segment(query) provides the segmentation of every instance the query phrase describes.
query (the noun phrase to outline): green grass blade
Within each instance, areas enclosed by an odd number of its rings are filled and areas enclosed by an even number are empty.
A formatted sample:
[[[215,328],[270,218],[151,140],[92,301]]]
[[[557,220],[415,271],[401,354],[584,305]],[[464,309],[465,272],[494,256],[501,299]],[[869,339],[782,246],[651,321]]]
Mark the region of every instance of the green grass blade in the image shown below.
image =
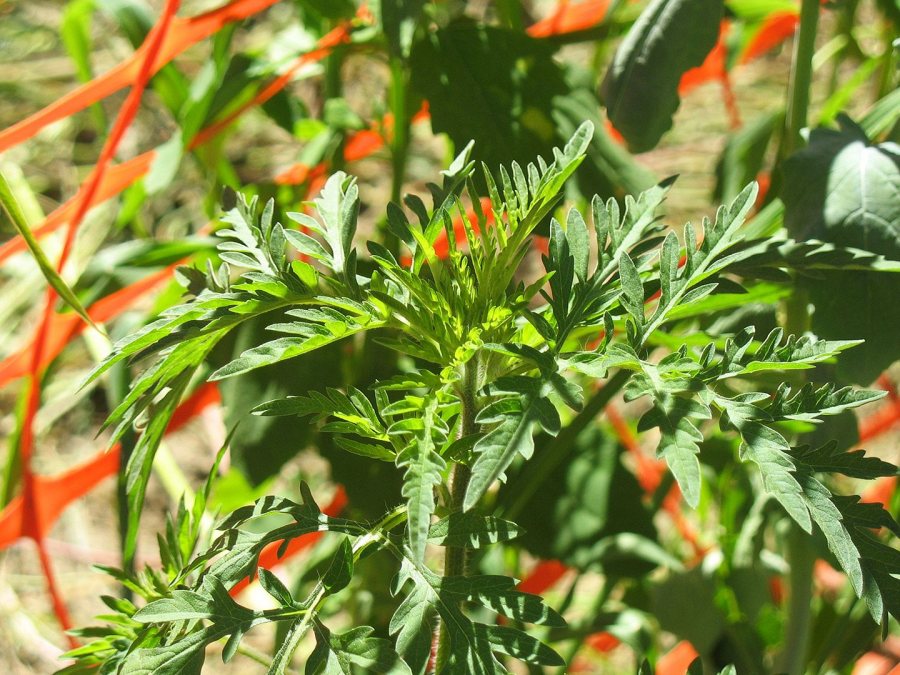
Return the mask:
[[[106,334],[90,317],[79,301],[75,293],[60,276],[39,245],[26,221],[24,214],[9,185],[4,175],[0,172],[0,204],[10,220],[25,242],[39,266],[43,275],[59,296],[91,326],[101,333]]]

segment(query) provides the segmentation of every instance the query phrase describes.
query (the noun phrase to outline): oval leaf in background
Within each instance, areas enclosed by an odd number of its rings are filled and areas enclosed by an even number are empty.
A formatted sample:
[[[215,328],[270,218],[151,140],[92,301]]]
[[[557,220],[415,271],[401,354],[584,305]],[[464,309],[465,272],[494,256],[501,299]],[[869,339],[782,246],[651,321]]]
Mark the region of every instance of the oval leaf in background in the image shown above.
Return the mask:
[[[848,117],[841,115],[838,119],[841,130],[817,129],[810,134],[809,145],[785,160],[781,199],[785,205],[785,225],[792,236],[800,240],[812,238],[873,252],[895,260],[900,259],[900,145],[890,142],[876,144],[870,141],[863,130]],[[868,385],[900,355],[900,302],[900,275],[890,273],[834,270],[822,272],[818,277],[804,282],[815,308],[812,318],[812,329],[819,337],[840,339],[851,334],[865,343],[838,358],[837,375],[842,381]]]
[[[653,0],[641,14],[617,50],[601,86],[601,97],[605,104],[610,121],[625,139],[631,152],[642,152],[652,149],[672,124],[672,117],[679,105],[678,85],[681,77],[686,71],[701,64],[717,42],[724,6],[723,0]]]

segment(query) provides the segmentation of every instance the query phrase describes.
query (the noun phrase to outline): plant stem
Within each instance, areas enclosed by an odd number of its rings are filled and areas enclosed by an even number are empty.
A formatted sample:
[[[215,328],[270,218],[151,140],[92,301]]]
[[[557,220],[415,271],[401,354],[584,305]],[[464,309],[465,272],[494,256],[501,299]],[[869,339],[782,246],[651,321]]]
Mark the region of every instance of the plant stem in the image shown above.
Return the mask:
[[[267,655],[256,649],[243,644],[240,644],[237,649],[237,653],[238,653],[250,659],[267,668],[272,666],[272,659]]]
[[[514,31],[523,31],[522,8],[519,0],[498,0],[496,7],[497,13],[503,25]]]
[[[630,375],[629,371],[619,371],[605,383],[603,387],[592,397],[574,419],[541,451],[526,465],[510,493],[515,495],[512,502],[504,511],[504,517],[514,521],[543,483],[564,460],[571,454],[575,439],[602,410],[626,383]]]
[[[403,59],[393,56],[390,60],[391,79],[389,93],[389,103],[393,118],[393,125],[391,141],[392,174],[391,201],[400,204],[405,177],[408,154],[410,126],[410,117],[407,80],[409,68]],[[399,248],[399,242],[395,236],[385,229],[384,234],[385,246],[395,254]]]
[[[896,37],[893,31],[891,22],[885,21],[883,24],[882,34],[883,38],[883,51],[880,60],[880,71],[877,77],[878,86],[875,98],[880,99],[889,95],[894,89],[895,56],[894,41]]]
[[[477,415],[476,393],[478,388],[477,378],[478,366],[474,358],[463,365],[463,377],[459,393],[461,405],[459,439],[477,432],[477,425],[475,419]],[[461,509],[471,476],[471,471],[468,465],[459,461],[453,466],[450,485],[450,512],[456,512]],[[466,572],[466,549],[448,546],[445,550],[444,567],[444,576],[464,576]],[[446,661],[449,645],[449,637],[443,624],[439,624],[436,634],[437,646],[435,672],[439,672]]]
[[[324,94],[325,102],[342,96],[342,84],[341,71],[343,63],[343,50],[336,47],[324,61],[325,70],[324,85]],[[332,171],[344,170],[344,147],[346,139],[344,136],[332,159]],[[329,29],[334,28],[331,25]]]
[[[809,538],[795,523],[791,521],[787,541],[787,554],[789,565],[790,600],[785,650],[782,656],[782,669],[790,675],[799,675],[804,672],[810,631],[813,567],[816,559]],[[796,40],[789,86],[785,134],[782,140],[780,159],[784,160],[803,145],[801,131],[807,123],[812,76],[812,66],[820,8],[820,0],[802,0],[799,32]],[[798,285],[786,304],[785,326],[789,334],[801,335],[806,330],[809,320],[806,291]]]
[[[799,31],[796,41],[790,80],[786,120],[787,126],[781,149],[781,159],[785,158],[803,145],[801,130],[806,127],[810,97],[810,89],[812,74],[812,65],[820,6],[819,0],[802,0]]]
[[[791,522],[787,540],[787,556],[790,567],[789,578],[789,610],[784,651],[780,670],[790,675],[801,675],[805,670],[806,655],[808,650],[811,615],[811,605],[813,597],[812,581],[814,564],[816,559],[809,536],[798,527],[795,523]]]
[[[328,596],[328,590],[320,580],[299,609],[292,609],[286,612],[281,608],[263,611],[262,615],[270,621],[279,621],[302,616],[300,623],[292,626],[276,658],[282,658],[281,651],[285,651],[283,658],[285,663],[290,663],[292,655],[312,626],[322,605]],[[378,542],[390,545],[385,534],[406,519],[406,508],[401,506],[390,511],[367,532],[360,532],[352,547],[354,564],[359,561],[364,551],[370,546]]]

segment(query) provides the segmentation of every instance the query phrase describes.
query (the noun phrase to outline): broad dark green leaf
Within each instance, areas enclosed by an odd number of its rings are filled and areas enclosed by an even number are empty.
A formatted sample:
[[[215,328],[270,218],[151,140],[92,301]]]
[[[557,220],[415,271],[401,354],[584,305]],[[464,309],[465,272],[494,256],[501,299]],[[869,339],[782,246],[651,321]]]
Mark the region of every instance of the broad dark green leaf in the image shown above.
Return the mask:
[[[474,157],[493,167],[515,160],[525,164],[539,155],[549,157],[557,138],[553,116],[553,97],[565,95],[569,89],[561,69],[553,60],[554,48],[546,42],[530,38],[523,34],[461,20],[430,33],[414,46],[411,57],[411,87],[416,94],[430,101],[433,131],[448,134],[459,149],[475,139]]]
[[[701,653],[709,653],[720,637],[728,624],[727,618],[717,604],[715,594],[715,586],[710,572],[699,566],[690,570],[673,572],[653,586],[651,592],[652,610],[662,629],[670,632],[682,639],[688,640]]]
[[[809,146],[788,158],[784,166],[785,175],[782,196],[785,206],[785,223],[792,235],[801,240],[818,239],[844,246],[852,246],[888,256],[900,247],[900,146],[894,143],[872,144],[860,127],[844,116],[841,120],[842,130],[818,129],[811,133]]]
[[[861,129],[846,117],[841,117],[841,131],[818,129],[811,134],[809,146],[793,155],[785,162],[782,198],[785,204],[785,224],[794,237],[801,240],[813,238],[839,245],[861,249],[896,260],[900,259],[900,147],[895,143],[872,144]],[[838,374],[845,381],[868,384],[900,355],[900,333],[893,327],[900,324],[900,305],[893,299],[900,295],[900,277],[893,274],[846,272],[826,272],[823,277],[805,285],[816,308],[812,318],[813,331],[826,338],[863,338],[866,344],[839,358]]]
[[[577,174],[577,182],[584,197],[596,195],[638,194],[652,187],[658,181],[651,171],[637,162],[633,156],[607,132],[601,114],[602,107],[597,95],[593,72],[586,69],[576,68],[569,62],[566,66],[565,76],[571,90],[553,98],[553,118],[560,138],[569,138],[580,124],[590,121],[596,129],[586,153],[586,157]]]
[[[425,0],[379,0],[380,17],[382,26],[390,51],[394,54],[403,58],[408,57],[411,49],[416,28],[422,13]]]
[[[723,0],[653,0],[644,10],[616,51],[601,88],[601,95],[606,106],[609,119],[626,140],[633,153],[652,149],[672,124],[672,117],[679,104],[678,86],[682,75],[689,69],[700,65],[716,43],[723,11]]]

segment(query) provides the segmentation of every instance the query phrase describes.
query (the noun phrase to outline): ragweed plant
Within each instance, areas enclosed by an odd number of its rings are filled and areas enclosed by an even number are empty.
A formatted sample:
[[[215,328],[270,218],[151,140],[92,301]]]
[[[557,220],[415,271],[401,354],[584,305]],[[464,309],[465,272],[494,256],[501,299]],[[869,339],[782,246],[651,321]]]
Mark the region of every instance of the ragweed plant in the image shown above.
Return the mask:
[[[147,602],[112,601],[111,625],[82,633],[98,639],[73,653],[76,669],[97,666],[105,673],[199,673],[209,644],[225,639],[224,660],[235,654],[245,633],[261,623],[280,622],[286,626],[268,672],[286,673],[303,638],[314,635],[315,647],[304,655],[306,673],[386,672],[505,673],[508,658],[543,667],[566,664],[548,644],[554,633],[523,630],[522,625],[561,626],[564,619],[539,597],[518,591],[512,578],[469,570],[469,551],[509,542],[522,532],[511,519],[522,507],[516,502],[541,490],[542,472],[566,460],[566,444],[551,444],[535,454],[535,430],[560,437],[595,417],[618,390],[646,405],[638,430],[658,429],[659,449],[689,504],[697,506],[702,488],[700,444],[711,424],[740,438],[740,459],[753,466],[762,486],[804,532],[819,530],[877,622],[900,610],[900,554],[874,536],[873,529],[899,527],[882,507],[830,492],[824,473],[867,478],[896,474],[896,467],[858,452],[838,452],[833,445],[795,446],[789,440],[791,422],[813,422],[877,399],[881,392],[777,382],[792,371],[810,368],[857,344],[786,335],[778,328],[759,339],[751,327],[699,346],[671,328],[737,296],[735,277],[798,266],[829,267],[830,260],[870,267],[885,261],[836,246],[749,239],[743,225],[756,199],[752,184],[700,228],[666,233],[658,213],[669,186],[666,182],[620,205],[594,198],[586,215],[575,208],[555,219],[564,185],[581,161],[593,130],[585,124],[551,160],[477,172],[467,147],[431,189],[432,206],[413,196],[388,208],[386,223],[396,247],[369,240],[366,254],[356,247],[359,195],[354,179],[340,172],[331,177],[314,203],[316,215],[290,214],[299,231],[274,222],[273,208],[228,195],[218,269],[181,271],[192,298],[116,345],[92,377],[127,359],[156,356],[110,419],[120,435],[143,419],[144,427],[127,469],[131,515],[126,551],[133,556],[142,501],[157,445],[176,404],[216,344],[234,327],[257,317],[278,316],[267,328],[278,337],[254,346],[207,376],[214,381],[236,376],[366,333],[401,357],[395,375],[362,389],[313,389],[299,381],[297,395],[258,403],[256,415],[315,416],[342,450],[396,466],[402,474],[402,501],[374,523],[324,515],[304,484],[300,503],[275,495],[234,511],[217,524],[209,545],[197,546],[201,508],[180,509],[161,541],[164,569],[116,575]],[[395,608],[383,635],[364,625],[338,633],[328,628],[328,599],[343,592],[376,551],[393,561]],[[322,575],[300,596],[257,563],[264,546],[326,531],[340,541]],[[237,604],[228,591],[253,574],[276,603],[273,609],[256,610]],[[550,236],[543,272],[526,280],[523,262],[537,227],[549,220]],[[523,463],[500,502],[495,486]],[[465,247],[455,246],[454,216],[465,225]],[[446,232],[450,254],[438,257],[434,242]]]

